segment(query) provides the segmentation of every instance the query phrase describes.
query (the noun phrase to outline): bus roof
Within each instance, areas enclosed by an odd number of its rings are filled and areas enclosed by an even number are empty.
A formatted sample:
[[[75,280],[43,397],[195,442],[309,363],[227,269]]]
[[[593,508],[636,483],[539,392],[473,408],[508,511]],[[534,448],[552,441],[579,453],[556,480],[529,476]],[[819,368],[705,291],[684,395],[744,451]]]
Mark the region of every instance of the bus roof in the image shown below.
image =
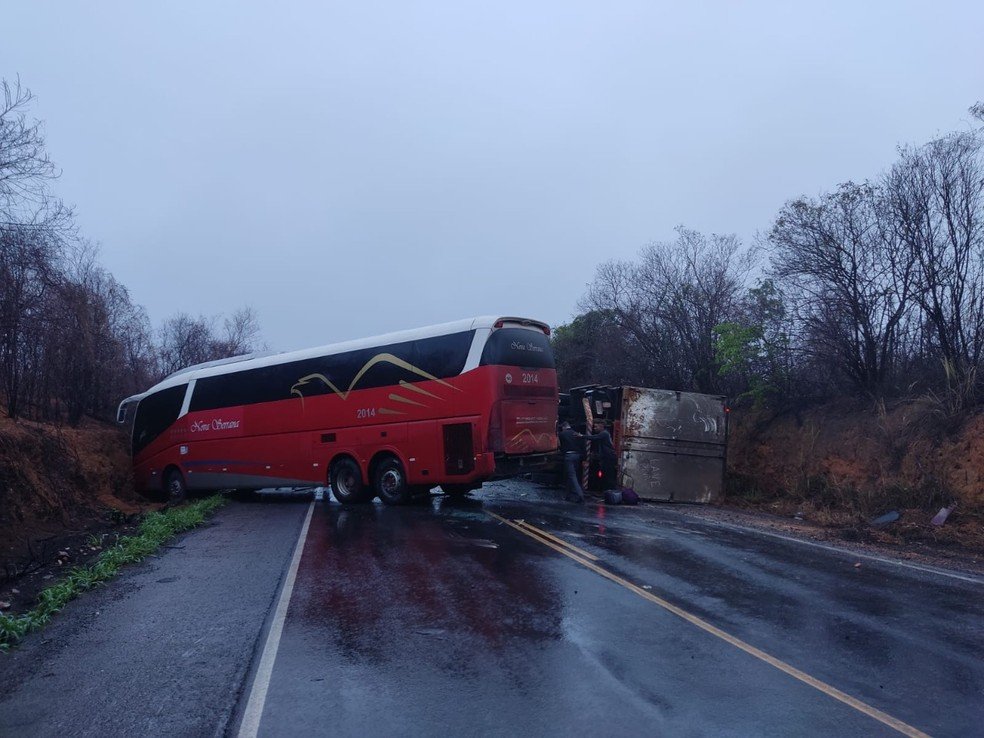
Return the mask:
[[[547,324],[533,319],[510,316],[480,316],[466,319],[315,347],[285,352],[261,354],[251,354],[206,362],[178,370],[144,392],[125,398],[121,404],[141,399],[150,393],[189,382],[194,379],[258,368],[294,361],[374,347],[380,345],[397,343],[484,328],[489,329],[506,324],[518,324],[536,328],[549,332]]]

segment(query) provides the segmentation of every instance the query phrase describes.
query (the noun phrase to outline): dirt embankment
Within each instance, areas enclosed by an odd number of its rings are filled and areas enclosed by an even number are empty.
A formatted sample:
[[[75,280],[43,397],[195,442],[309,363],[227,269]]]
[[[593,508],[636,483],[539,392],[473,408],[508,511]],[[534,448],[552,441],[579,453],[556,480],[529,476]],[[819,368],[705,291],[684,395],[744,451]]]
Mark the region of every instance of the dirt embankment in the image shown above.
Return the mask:
[[[984,551],[984,411],[950,418],[926,403],[917,401],[890,406],[835,403],[777,416],[769,412],[733,411],[729,449],[729,475],[727,503],[796,517],[841,530],[842,537],[881,542],[914,542]],[[930,525],[930,519],[943,507],[955,506],[943,526]],[[871,519],[898,510],[899,520],[874,526]]]
[[[91,531],[104,532],[148,508],[147,502],[135,495],[125,438],[115,426],[88,421],[77,429],[23,421],[15,422],[0,416],[0,582],[57,559],[64,559],[64,566],[76,563],[75,552]],[[69,556],[58,556],[68,550]]]
[[[920,402],[883,406],[860,406],[843,402],[780,415],[736,409],[731,413],[727,505],[798,518],[823,526],[842,538],[880,543],[930,545],[984,552],[984,411],[953,419]],[[8,419],[0,415],[0,584],[25,571],[61,561],[66,567],[78,562],[88,534],[124,529],[127,518],[157,506],[134,494],[126,439],[114,425],[88,421],[77,429]],[[932,526],[929,521],[941,507],[955,505],[944,526]],[[896,510],[900,519],[882,526],[871,526],[872,518]]]

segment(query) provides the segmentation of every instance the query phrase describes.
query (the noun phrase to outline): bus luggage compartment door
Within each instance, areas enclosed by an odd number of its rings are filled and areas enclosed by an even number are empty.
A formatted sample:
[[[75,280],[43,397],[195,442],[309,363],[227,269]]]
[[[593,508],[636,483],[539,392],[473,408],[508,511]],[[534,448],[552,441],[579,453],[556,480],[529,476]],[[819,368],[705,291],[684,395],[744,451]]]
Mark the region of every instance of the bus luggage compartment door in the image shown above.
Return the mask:
[[[443,434],[445,473],[450,476],[468,474],[474,470],[475,464],[473,438],[473,427],[471,423],[455,423],[443,425]]]

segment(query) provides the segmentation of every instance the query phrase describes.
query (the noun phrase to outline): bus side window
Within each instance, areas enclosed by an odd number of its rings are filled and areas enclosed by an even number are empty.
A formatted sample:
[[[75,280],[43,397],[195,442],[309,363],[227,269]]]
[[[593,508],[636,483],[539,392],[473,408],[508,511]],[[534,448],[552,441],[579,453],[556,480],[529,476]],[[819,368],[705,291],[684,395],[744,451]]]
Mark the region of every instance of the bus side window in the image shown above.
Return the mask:
[[[475,331],[458,333],[415,340],[412,350],[412,363],[431,374],[440,378],[447,378],[459,375],[464,368]]]

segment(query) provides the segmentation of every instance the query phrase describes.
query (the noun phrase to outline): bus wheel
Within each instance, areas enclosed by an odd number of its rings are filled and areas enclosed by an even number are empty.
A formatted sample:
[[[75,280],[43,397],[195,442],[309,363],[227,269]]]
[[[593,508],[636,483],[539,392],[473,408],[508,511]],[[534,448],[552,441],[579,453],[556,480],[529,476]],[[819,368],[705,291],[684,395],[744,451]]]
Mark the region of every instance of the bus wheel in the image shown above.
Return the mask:
[[[345,504],[364,502],[368,499],[363,483],[360,467],[350,458],[342,458],[332,464],[330,472],[330,484],[332,493],[338,502]]]
[[[184,501],[187,495],[187,489],[181,472],[177,469],[173,467],[167,471],[164,480],[164,489],[166,501],[171,504],[176,504]]]
[[[389,456],[376,466],[374,478],[374,490],[381,500],[388,505],[401,505],[408,501],[411,495],[402,465],[398,459]]]

